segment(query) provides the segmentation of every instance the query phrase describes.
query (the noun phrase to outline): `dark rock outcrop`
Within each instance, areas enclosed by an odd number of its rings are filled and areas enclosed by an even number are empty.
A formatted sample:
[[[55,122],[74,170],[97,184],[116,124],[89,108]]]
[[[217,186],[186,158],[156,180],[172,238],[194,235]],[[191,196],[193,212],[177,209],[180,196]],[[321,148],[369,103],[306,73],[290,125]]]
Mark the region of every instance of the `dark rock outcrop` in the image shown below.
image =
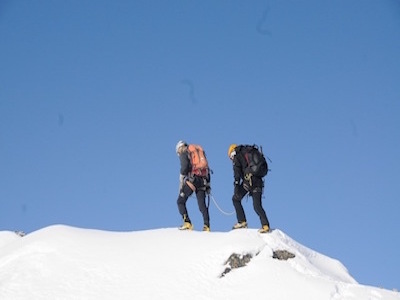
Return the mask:
[[[286,250],[275,250],[277,251],[273,251],[273,257],[274,259],[283,260],[287,260],[295,257],[296,256],[292,253]]]
[[[241,255],[234,253],[232,254],[231,254],[227,261],[226,260],[225,265],[228,265],[223,272],[220,277],[223,277],[233,269],[243,267],[247,265],[247,263],[249,263],[253,256],[250,254]]]

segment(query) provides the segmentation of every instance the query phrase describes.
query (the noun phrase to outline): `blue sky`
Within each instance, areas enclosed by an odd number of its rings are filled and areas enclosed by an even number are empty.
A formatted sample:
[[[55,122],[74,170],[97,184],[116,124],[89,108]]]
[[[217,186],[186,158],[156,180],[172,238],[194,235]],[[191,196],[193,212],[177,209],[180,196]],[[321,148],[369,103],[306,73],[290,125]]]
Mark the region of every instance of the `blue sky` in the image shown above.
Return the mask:
[[[395,0],[281,1],[21,1],[2,0],[0,8],[0,230],[21,230],[29,232],[54,224],[120,231],[173,227],[182,224],[176,204],[180,163],[175,153],[175,144],[180,139],[203,145],[214,173],[212,184],[214,198],[226,212],[232,212],[233,176],[227,150],[231,143],[260,143],[271,161],[263,201],[272,227],[279,228],[302,244],[341,261],[359,283],[400,289],[399,235],[393,235],[399,227],[400,192],[398,187],[400,108],[400,2]],[[212,202],[210,209],[212,231],[228,231],[235,222],[235,216],[222,214]],[[195,228],[203,227],[195,198],[190,198],[188,208]],[[260,227],[250,199],[243,199],[250,227]]]

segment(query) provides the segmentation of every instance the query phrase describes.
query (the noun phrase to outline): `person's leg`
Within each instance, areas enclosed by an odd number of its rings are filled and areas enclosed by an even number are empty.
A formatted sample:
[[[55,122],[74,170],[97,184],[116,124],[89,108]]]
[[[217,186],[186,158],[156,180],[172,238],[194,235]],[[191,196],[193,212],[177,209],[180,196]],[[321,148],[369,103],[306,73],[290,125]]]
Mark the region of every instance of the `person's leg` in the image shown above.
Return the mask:
[[[234,193],[233,198],[232,196],[232,201],[235,209],[238,222],[238,223],[245,222],[246,222],[246,218],[245,214],[241,201],[243,198],[247,193],[247,192],[243,187],[242,185],[237,185],[239,186],[235,186]]]
[[[185,183],[181,191],[177,200],[178,209],[184,221],[184,222],[188,222],[191,223],[187,210],[186,205],[186,203],[189,197],[193,192],[191,188],[186,184]]]
[[[197,197],[198,205],[199,209],[203,216],[204,225],[210,226],[209,213],[208,206],[207,208],[206,201],[206,195],[204,190],[197,190],[196,197]]]
[[[262,206],[262,190],[256,189],[253,193],[252,191],[253,205],[254,209],[258,216],[259,216],[260,220],[262,226],[267,225],[269,228],[269,221],[265,212],[265,211]]]

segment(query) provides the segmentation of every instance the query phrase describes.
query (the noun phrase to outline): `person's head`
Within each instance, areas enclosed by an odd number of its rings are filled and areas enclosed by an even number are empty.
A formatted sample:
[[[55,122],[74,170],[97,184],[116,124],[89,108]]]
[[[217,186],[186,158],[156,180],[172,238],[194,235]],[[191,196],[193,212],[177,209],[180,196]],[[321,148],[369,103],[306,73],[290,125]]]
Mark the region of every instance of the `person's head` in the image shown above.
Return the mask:
[[[228,156],[232,161],[233,159],[236,154],[236,150],[235,150],[237,146],[236,144],[231,144],[228,149]]]
[[[183,150],[187,147],[187,143],[185,141],[181,140],[176,144],[176,151],[177,155],[181,155],[179,154],[182,153]]]

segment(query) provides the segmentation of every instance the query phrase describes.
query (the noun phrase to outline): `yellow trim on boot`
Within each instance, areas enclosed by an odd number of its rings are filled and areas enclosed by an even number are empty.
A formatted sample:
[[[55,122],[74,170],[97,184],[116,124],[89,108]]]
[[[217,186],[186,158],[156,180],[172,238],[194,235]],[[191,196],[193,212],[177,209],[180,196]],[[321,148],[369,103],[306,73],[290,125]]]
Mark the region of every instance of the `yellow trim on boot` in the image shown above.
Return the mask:
[[[247,222],[245,221],[241,222],[239,222],[234,225],[232,229],[236,229],[247,228]]]
[[[258,230],[259,233],[267,233],[271,230],[270,229],[268,225],[263,225],[261,229]]]
[[[210,232],[210,227],[206,225],[203,226],[203,231]]]
[[[181,230],[193,230],[193,226],[192,224],[188,222],[184,222],[182,226],[178,228]]]

